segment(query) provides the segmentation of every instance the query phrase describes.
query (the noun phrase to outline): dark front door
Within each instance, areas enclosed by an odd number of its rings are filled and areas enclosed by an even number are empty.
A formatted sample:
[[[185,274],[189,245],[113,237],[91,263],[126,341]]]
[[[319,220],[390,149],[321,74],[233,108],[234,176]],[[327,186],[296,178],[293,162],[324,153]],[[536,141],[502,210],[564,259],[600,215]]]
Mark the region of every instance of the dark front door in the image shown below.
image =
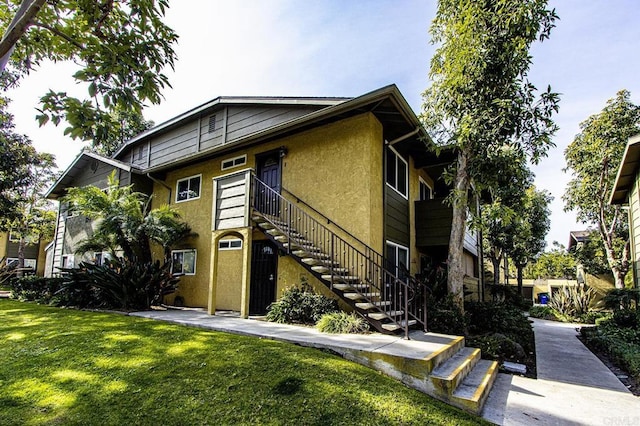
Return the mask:
[[[264,315],[270,303],[275,301],[277,270],[277,250],[273,244],[267,240],[253,241],[252,250],[251,277],[250,287],[249,308],[250,315]]]
[[[255,202],[256,208],[261,212],[276,217],[280,216],[279,211],[280,207],[279,198],[281,187],[281,177],[280,158],[277,152],[263,157],[259,157],[257,162],[258,168],[257,174],[259,180],[263,182],[266,187],[262,187],[257,190],[255,195],[256,199]]]

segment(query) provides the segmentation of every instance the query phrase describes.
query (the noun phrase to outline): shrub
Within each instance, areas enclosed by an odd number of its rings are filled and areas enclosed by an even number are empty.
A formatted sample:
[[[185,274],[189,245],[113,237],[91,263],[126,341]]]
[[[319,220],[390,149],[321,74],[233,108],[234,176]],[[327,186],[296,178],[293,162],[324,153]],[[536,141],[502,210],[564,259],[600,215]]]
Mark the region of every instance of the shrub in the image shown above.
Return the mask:
[[[624,369],[637,380],[640,380],[640,329],[637,325],[633,327],[620,326],[614,318],[598,320],[596,327],[582,327],[581,333],[589,346],[592,346],[608,354],[611,360],[619,366]],[[630,320],[630,317],[625,316],[625,320]],[[620,321],[623,317],[621,314],[618,319]]]
[[[481,349],[483,358],[486,359],[496,360],[502,362],[507,361],[523,363],[527,362],[527,355],[522,345],[501,333],[492,333],[483,335],[467,337],[466,344],[471,347],[476,347]]]
[[[529,310],[529,315],[534,318],[537,318],[549,320],[557,320],[556,314],[554,310],[548,306],[541,305],[543,306],[532,306]]]
[[[640,299],[640,289],[635,288],[633,289],[628,289],[613,289],[609,290],[603,299],[605,307],[615,310],[630,310],[634,309],[637,310],[638,303]]]
[[[442,299],[436,301],[433,297],[428,299],[427,321],[428,331],[446,334],[461,335],[465,334],[466,326],[465,316],[456,303],[452,295],[448,295]]]
[[[41,303],[50,303],[54,298],[55,293],[59,290],[62,282],[62,278],[46,278],[33,275],[18,277],[14,277],[8,282],[12,292],[12,297],[19,300],[34,301]]]
[[[638,327],[639,323],[638,317],[636,311],[632,310],[616,310],[613,314],[613,320],[619,327],[628,328],[633,328]]]
[[[560,314],[568,318],[575,317],[587,313],[589,309],[589,306],[595,294],[595,291],[585,285],[581,285],[579,286],[564,286],[558,291],[553,293],[549,301],[549,306]]]
[[[345,312],[335,312],[324,314],[317,323],[317,328],[322,332],[340,334],[361,334],[369,331],[369,325],[362,317],[358,316],[354,313],[349,314]]]
[[[611,314],[607,312],[594,311],[590,311],[581,315],[576,318],[577,321],[584,324],[596,324],[599,320],[604,319],[610,318]]]
[[[465,305],[469,335],[483,335],[497,333],[521,345],[525,352],[533,352],[535,347],[533,330],[530,322],[519,309],[511,305],[504,303],[470,302]]]
[[[162,297],[175,291],[179,279],[171,275],[169,263],[162,265],[157,261],[153,263],[138,263],[123,259],[114,259],[103,265],[81,262],[78,269],[68,269],[62,270],[67,274],[59,294],[60,298],[75,306],[82,307],[101,307],[121,309],[148,309],[152,304],[160,302]]]
[[[280,299],[272,304],[268,307],[267,320],[272,322],[314,325],[324,314],[338,311],[338,305],[336,300],[313,292],[312,289],[304,280],[300,286],[287,288]]]

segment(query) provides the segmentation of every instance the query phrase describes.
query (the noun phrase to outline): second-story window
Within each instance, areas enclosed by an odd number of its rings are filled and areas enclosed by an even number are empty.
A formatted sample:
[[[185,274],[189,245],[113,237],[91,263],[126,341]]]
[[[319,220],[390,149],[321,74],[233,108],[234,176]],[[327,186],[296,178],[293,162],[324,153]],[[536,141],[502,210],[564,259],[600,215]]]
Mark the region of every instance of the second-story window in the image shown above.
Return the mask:
[[[178,180],[177,185],[176,198],[176,202],[186,201],[189,200],[200,198],[201,175],[198,175],[187,178]]]
[[[431,187],[424,181],[420,177],[419,184],[419,201],[429,200],[433,198],[433,192]]]
[[[387,149],[386,166],[386,182],[390,187],[394,189],[404,197],[407,198],[407,181],[408,169],[406,161],[392,149]]]

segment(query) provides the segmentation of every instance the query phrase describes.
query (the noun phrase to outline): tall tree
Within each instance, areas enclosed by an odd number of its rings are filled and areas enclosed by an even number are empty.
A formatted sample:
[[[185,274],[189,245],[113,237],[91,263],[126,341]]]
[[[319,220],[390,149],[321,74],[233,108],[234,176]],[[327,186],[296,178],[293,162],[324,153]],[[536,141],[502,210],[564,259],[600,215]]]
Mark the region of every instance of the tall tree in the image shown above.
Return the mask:
[[[75,98],[64,92],[51,90],[42,97],[38,118],[40,125],[51,122],[57,125],[64,121],[68,123],[65,133],[75,139],[91,140],[96,148],[113,139],[112,131],[118,127],[118,122],[112,113],[117,109],[129,113],[139,113],[146,102],[156,104],[161,101],[161,90],[170,84],[162,70],[168,66],[173,68],[176,56],[172,46],[177,40],[175,32],[162,21],[168,5],[168,0],[102,0],[94,1],[72,0],[7,0],[0,9],[0,28],[4,28],[4,36],[0,42],[0,57],[9,61],[6,69],[19,82],[22,77],[34,71],[45,60],[74,62],[79,68],[72,78],[87,87],[87,97]]]
[[[32,178],[32,167],[38,162],[38,155],[27,136],[16,133],[12,115],[7,111],[10,99],[0,96],[0,219],[0,225],[6,229],[7,224],[21,215],[21,209],[18,203],[22,201],[20,192],[15,189],[28,187]]]
[[[572,254],[568,252],[564,246],[554,240],[553,247],[548,251],[546,251],[539,255],[535,261],[527,265],[524,270],[524,277],[531,279],[536,279],[540,278],[547,279],[576,279],[576,264],[575,259]]]
[[[550,228],[550,214],[549,203],[554,199],[547,191],[541,190],[536,190],[533,186],[527,189],[522,200],[522,205],[516,226],[513,233],[513,244],[510,250],[509,256],[514,262],[517,272],[517,282],[519,295],[522,293],[524,269],[530,261],[534,260],[544,251],[546,244],[545,238]]]
[[[631,136],[640,133],[640,107],[630,102],[630,93],[626,90],[621,90],[614,98],[609,100],[601,112],[593,115],[580,124],[581,131],[564,151],[567,164],[565,171],[571,171],[572,177],[564,193],[565,210],[576,212],[579,221],[595,226],[601,237],[609,266],[614,277],[616,288],[624,288],[624,279],[630,267],[630,249],[627,213],[618,205],[612,206],[608,204],[616,174],[628,140]]]
[[[532,60],[529,50],[534,41],[547,39],[557,17],[555,10],[547,9],[547,0],[495,0],[489,1],[441,0],[431,28],[432,42],[440,44],[431,62],[430,75],[433,84],[424,93],[422,119],[438,144],[452,144],[457,147],[457,159],[448,177],[453,188],[450,197],[453,208],[453,220],[449,246],[448,261],[449,266],[448,289],[461,305],[464,271],[462,256],[469,192],[473,182],[477,188],[496,186],[483,164],[488,157],[506,145],[524,153],[535,163],[546,153],[556,128],[551,116],[558,110],[559,97],[549,88],[538,97],[536,89],[529,81],[527,76]]]

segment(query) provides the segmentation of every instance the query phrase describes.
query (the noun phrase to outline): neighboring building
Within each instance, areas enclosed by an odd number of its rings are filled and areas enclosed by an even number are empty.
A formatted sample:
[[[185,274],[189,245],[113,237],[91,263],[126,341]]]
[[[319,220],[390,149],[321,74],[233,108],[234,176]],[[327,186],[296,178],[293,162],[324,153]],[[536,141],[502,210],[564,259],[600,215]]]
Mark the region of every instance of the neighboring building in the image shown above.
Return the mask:
[[[24,249],[24,266],[33,270],[37,275],[43,275],[45,267],[45,244],[38,241],[28,241]],[[14,237],[11,232],[0,232],[0,259],[6,258],[7,264],[18,261],[19,239]]]
[[[640,287],[640,134],[630,138],[625,149],[622,161],[619,167],[616,179],[610,200],[610,204],[628,206],[629,210],[629,228],[631,251],[631,268],[633,275],[634,287]]]
[[[68,187],[89,185],[106,186],[107,175],[116,169],[122,185],[133,184],[136,190],[153,195],[153,208],[168,203],[176,207],[198,236],[173,250],[173,272],[182,274],[177,294],[187,306],[207,307],[212,314],[217,310],[240,311],[242,316],[263,314],[284,289],[305,279],[317,289],[334,296],[369,319],[377,330],[392,331],[403,327],[405,318],[421,323],[425,311],[411,299],[415,292],[400,285],[407,273],[416,274],[429,263],[437,264],[446,260],[452,212],[442,201],[449,191],[440,176],[455,157],[448,151],[438,158],[427,149],[428,135],[394,84],[353,99],[330,98],[219,97],[134,137],[109,159],[86,151],[80,154],[47,194],[52,200],[62,197]],[[56,237],[51,248],[51,270],[79,263],[73,252],[74,244],[91,232],[91,222],[69,213],[61,202]],[[477,240],[470,232],[464,243],[468,286],[480,289]],[[410,311],[405,313],[405,296],[409,298]]]

